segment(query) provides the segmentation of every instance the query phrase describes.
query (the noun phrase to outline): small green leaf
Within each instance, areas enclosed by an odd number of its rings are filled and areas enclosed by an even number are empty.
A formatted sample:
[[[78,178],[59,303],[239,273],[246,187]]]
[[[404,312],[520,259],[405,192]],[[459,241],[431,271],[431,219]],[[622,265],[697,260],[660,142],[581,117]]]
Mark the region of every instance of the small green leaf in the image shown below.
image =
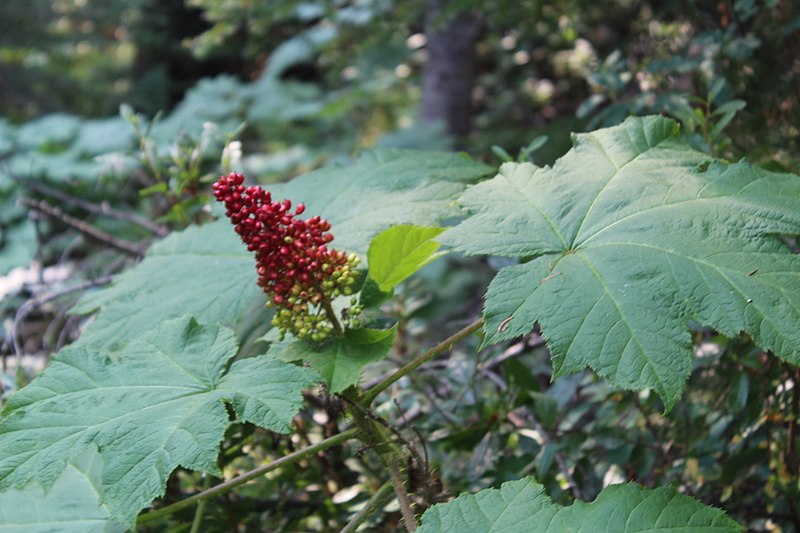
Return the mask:
[[[725,86],[726,82],[725,78],[717,78],[711,86],[709,90],[708,99],[709,102],[714,102],[719,94]]]
[[[331,392],[339,392],[358,383],[363,366],[383,359],[390,352],[396,333],[396,326],[385,330],[364,328],[347,330],[342,338],[337,338],[321,347],[308,341],[297,341],[287,345],[280,343],[273,344],[268,354],[289,362],[301,360],[310,364],[328,384]]]
[[[131,525],[137,513],[155,498],[163,494],[167,478],[177,466],[217,474],[216,458],[229,418],[225,403],[230,403],[239,418],[277,432],[289,432],[292,418],[302,405],[301,392],[316,380],[313,372],[265,356],[237,361],[227,368],[237,349],[234,332],[224,327],[200,325],[190,317],[164,323],[152,333],[127,345],[122,352],[99,352],[80,347],[64,349],[38,378],[11,397],[0,423],[0,488],[23,485],[34,479],[49,489],[63,472],[69,459],[92,445],[98,448],[104,461],[102,480],[104,496],[114,517]]]
[[[125,531],[123,525],[111,519],[108,509],[101,505],[102,489],[100,478],[102,471],[102,458],[94,449],[88,448],[72,460],[51,487],[46,492],[34,479],[20,489],[11,489],[0,494],[0,533],[108,533]]]
[[[377,283],[380,291],[388,292],[426,265],[445,254],[436,253],[441,244],[432,240],[445,230],[441,228],[431,227],[421,227],[410,225],[400,225],[385,230],[372,240],[368,252],[369,277]]]
[[[546,475],[552,465],[554,459],[559,448],[558,445],[552,442],[548,442],[542,449],[538,459],[539,463],[538,468],[538,473],[541,477]]]
[[[139,195],[143,197],[149,196],[155,194],[162,194],[168,192],[168,186],[166,182],[160,182],[151,186],[144,188],[139,191]]]
[[[498,145],[492,145],[491,150],[495,156],[503,162],[510,162],[514,160],[513,158],[505,149]]]
[[[745,530],[721,510],[706,506],[691,497],[679,494],[671,487],[649,490],[634,484],[613,485],[603,490],[594,502],[588,503],[578,501],[568,507],[555,505],[545,493],[544,487],[530,477],[505,483],[498,489],[486,489],[473,494],[463,494],[451,502],[434,505],[423,514],[417,533],[493,533],[508,532],[575,533],[586,532],[601,533],[638,532],[667,533],[673,531],[735,533]]]
[[[712,115],[723,115],[727,114],[731,112],[738,112],[746,107],[746,102],[742,100],[731,100],[713,110]]]
[[[529,158],[531,154],[537,151],[541,148],[547,143],[549,139],[548,135],[539,135],[531,141],[531,142],[528,146],[521,150],[520,155],[520,160],[524,160]]]

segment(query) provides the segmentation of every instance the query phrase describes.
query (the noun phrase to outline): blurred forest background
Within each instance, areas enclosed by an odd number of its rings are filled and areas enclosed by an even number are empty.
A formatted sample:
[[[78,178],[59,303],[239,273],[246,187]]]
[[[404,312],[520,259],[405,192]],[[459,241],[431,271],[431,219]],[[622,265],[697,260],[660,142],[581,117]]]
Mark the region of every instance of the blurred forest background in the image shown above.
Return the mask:
[[[361,149],[380,148],[461,150],[493,166],[510,159],[549,165],[570,147],[570,133],[618,124],[627,116],[661,113],[679,120],[696,149],[733,161],[743,158],[777,171],[800,171],[800,4],[794,0],[430,0],[420,1],[374,0],[3,0],[0,4],[0,277],[0,322],[3,397],[30,380],[50,354],[79,335],[84,318],[66,313],[82,291],[104,284],[141,257],[150,241],[208,218],[208,184],[222,172],[240,170],[264,183],[280,181],[329,163],[352,161]],[[697,368],[685,397],[667,418],[659,401],[644,394],[612,391],[588,372],[549,382],[549,359],[538,335],[484,354],[479,361],[458,350],[446,363],[452,371],[415,379],[397,399],[428,441],[432,467],[448,461],[444,484],[449,494],[499,483],[533,471],[557,502],[591,498],[609,482],[632,479],[649,486],[672,484],[708,503],[720,506],[755,531],[800,531],[800,459],[795,428],[800,407],[796,369],[762,353],[747,340],[729,340],[697,327]],[[220,525],[236,515],[249,526],[278,531],[320,530],[369,496],[335,467],[344,456],[261,481],[212,506]],[[402,349],[410,353],[441,338],[442,325],[477,311],[481,294],[500,262],[454,258],[431,266],[395,301],[396,312],[407,320]],[[230,439],[230,469],[248,468],[243,441],[278,456],[298,443],[246,427]],[[171,493],[176,498],[202,482],[186,472],[177,475]],[[535,436],[526,427],[525,405],[535,410]],[[308,425],[325,425],[324,409],[308,415]],[[396,522],[373,523],[375,530],[391,530]]]

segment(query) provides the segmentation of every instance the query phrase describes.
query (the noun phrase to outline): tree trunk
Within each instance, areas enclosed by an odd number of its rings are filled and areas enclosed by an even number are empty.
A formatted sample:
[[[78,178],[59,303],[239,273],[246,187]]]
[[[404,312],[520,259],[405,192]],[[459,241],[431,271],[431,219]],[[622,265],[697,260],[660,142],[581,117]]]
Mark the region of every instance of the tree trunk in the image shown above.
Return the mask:
[[[428,57],[423,70],[422,120],[427,122],[438,121],[444,122],[448,133],[455,137],[457,147],[462,147],[464,139],[470,134],[472,109],[471,96],[475,78],[476,62],[475,44],[483,26],[482,18],[472,13],[446,13],[451,0],[427,0],[425,13]]]

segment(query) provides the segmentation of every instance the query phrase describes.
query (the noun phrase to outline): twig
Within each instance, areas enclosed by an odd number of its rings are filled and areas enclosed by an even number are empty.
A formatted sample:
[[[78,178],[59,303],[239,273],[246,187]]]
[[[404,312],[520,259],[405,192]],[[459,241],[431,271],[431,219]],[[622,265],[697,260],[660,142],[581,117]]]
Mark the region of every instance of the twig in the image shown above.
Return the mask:
[[[529,352],[529,351],[545,345],[545,341],[541,337],[533,336],[534,337],[524,339],[512,345],[496,356],[484,362],[480,363],[479,370],[492,370],[507,360]]]
[[[387,377],[367,391],[364,396],[364,405],[369,406],[379,394],[384,391],[394,383],[441,353],[452,348],[453,345],[481,328],[483,324],[483,319],[478,319],[464,328],[438,344],[429,350],[408,363],[397,371]]]
[[[391,480],[395,491],[406,528],[410,532],[414,532],[417,528],[416,520],[413,512],[411,509],[407,493],[397,465],[396,459],[392,458],[388,465],[391,476]]]
[[[113,208],[105,201],[99,204],[75,197],[43,184],[28,180],[16,179],[17,183],[32,190],[60,201],[74,205],[88,212],[122,220],[142,227],[161,237],[167,236],[170,232],[168,227],[154,222],[145,217],[129,212]]]
[[[316,444],[299,450],[260,467],[256,468],[178,502],[156,510],[140,515],[137,519],[137,524],[142,524],[166,516],[193,505],[198,501],[224,494],[245,483],[283,466],[293,464],[320,451],[324,450],[356,437],[358,431],[355,427],[322,441]]]
[[[146,245],[130,242],[117,238],[110,234],[96,228],[72,216],[65,213],[57,207],[49,205],[47,202],[28,198],[22,198],[18,201],[26,207],[53,217],[74,228],[80,232],[98,241],[111,246],[131,255],[138,257],[142,256],[146,249]]]
[[[368,501],[364,507],[355,515],[351,519],[339,533],[353,533],[369,515],[378,510],[386,502],[393,489],[392,481],[386,481],[380,488]]]

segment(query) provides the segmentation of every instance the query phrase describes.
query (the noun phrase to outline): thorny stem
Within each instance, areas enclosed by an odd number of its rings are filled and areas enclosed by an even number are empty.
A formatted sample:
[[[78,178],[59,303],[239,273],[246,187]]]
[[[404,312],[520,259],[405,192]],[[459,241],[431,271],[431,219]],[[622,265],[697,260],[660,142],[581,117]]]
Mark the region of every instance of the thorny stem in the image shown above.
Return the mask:
[[[392,458],[387,465],[390,471],[392,484],[394,488],[406,528],[410,532],[414,532],[417,528],[417,523],[413,512],[411,509],[410,504],[406,490],[398,468],[396,458]]]
[[[483,319],[478,319],[472,323],[441,342],[429,350],[408,363],[401,368],[378,383],[366,392],[363,398],[363,405],[368,406],[372,403],[377,396],[391,386],[391,385],[443,352],[449,350],[455,344],[481,328],[483,325]]]
[[[349,401],[350,405],[349,411],[356,425],[362,432],[361,440],[370,445],[374,446],[383,465],[389,470],[391,477],[391,485],[394,489],[407,530],[411,532],[416,531],[417,525],[398,465],[398,459],[406,457],[406,452],[391,439],[384,428],[374,420],[370,419],[368,410],[363,402],[363,398],[358,392],[354,395],[343,394],[343,397]]]
[[[355,515],[351,519],[339,533],[353,533],[364,521],[368,516],[379,509],[384,503],[393,490],[391,479],[383,484],[380,488],[368,501],[364,507]]]
[[[320,451],[330,448],[355,437],[358,431],[355,427],[339,434],[324,440],[314,445],[299,450],[260,467],[256,468],[171,505],[146,513],[138,517],[137,524],[142,524],[166,516],[193,505],[197,502],[226,493],[243,484],[278,468],[295,463]]]

